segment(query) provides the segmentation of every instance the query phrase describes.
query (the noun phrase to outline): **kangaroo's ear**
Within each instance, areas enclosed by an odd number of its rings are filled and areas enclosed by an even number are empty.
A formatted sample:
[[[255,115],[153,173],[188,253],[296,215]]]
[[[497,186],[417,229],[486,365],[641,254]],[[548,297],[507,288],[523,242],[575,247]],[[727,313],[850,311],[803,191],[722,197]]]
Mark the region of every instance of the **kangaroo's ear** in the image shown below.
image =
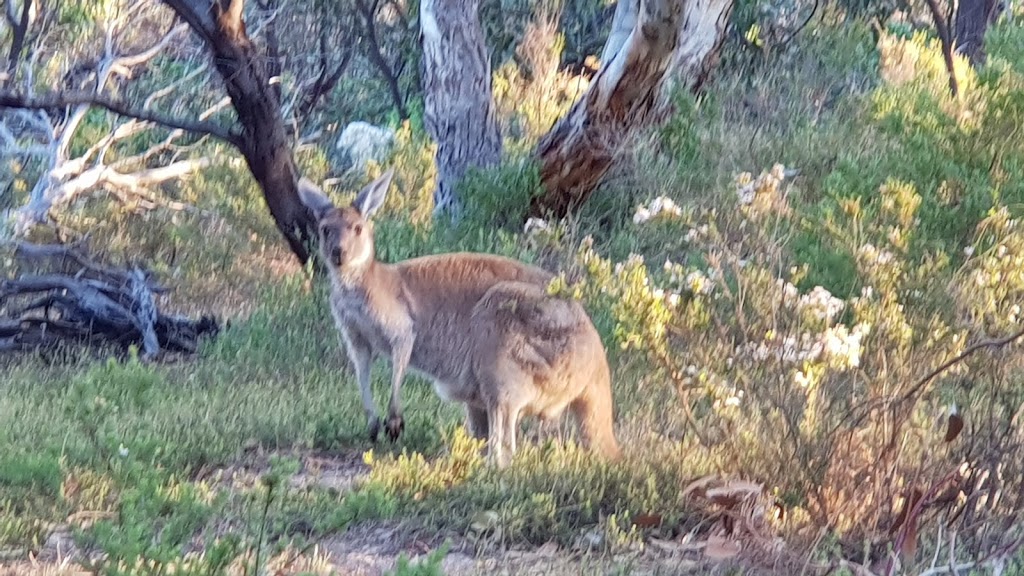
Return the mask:
[[[365,218],[369,218],[382,206],[394,174],[394,168],[392,167],[382,175],[362,189],[357,196],[353,205],[360,213]]]
[[[324,217],[334,206],[330,199],[324,194],[322,190],[311,181],[305,177],[301,177],[298,182],[298,192],[301,203],[311,210],[318,220]]]

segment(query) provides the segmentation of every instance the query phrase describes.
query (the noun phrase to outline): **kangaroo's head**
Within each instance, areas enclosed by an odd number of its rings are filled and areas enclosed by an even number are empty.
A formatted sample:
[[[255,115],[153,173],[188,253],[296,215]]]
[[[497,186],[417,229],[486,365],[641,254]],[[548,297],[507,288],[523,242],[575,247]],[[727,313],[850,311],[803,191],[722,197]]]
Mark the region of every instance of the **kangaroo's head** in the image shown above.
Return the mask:
[[[320,253],[325,263],[346,276],[356,274],[370,264],[374,258],[373,226],[371,217],[382,205],[393,176],[393,169],[390,169],[381,176],[363,188],[350,206],[340,208],[335,206],[317,186],[305,178],[300,179],[298,189],[301,202],[316,214],[318,222]]]

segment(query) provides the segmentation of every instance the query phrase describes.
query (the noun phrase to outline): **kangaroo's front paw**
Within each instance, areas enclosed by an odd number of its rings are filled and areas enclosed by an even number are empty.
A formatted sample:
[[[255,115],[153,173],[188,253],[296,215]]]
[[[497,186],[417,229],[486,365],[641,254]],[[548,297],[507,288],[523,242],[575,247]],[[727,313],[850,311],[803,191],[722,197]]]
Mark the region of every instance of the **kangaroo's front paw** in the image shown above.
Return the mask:
[[[375,416],[371,417],[368,423],[368,432],[371,442],[377,442],[380,433],[381,425],[381,421],[379,417]]]
[[[392,441],[396,441],[403,431],[405,426],[403,418],[400,416],[391,416],[388,421],[386,428],[388,436]]]

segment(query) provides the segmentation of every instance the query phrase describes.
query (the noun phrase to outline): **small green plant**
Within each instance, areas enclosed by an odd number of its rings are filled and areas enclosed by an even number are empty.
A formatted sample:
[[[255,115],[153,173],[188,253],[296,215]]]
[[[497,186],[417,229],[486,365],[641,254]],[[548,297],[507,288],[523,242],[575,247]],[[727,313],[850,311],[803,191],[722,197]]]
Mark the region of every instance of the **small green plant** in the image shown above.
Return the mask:
[[[445,573],[442,567],[442,563],[450,548],[450,542],[446,541],[440,548],[429,553],[423,560],[414,563],[403,553],[399,556],[394,570],[386,572],[389,576],[443,576]]]

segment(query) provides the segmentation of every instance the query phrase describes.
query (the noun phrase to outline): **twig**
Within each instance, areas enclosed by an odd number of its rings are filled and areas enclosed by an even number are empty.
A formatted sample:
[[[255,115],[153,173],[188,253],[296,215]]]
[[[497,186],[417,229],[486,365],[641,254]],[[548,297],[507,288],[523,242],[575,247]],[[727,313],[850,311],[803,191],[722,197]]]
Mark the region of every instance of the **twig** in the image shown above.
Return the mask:
[[[959,90],[958,83],[955,72],[955,65],[952,53],[952,43],[947,19],[942,15],[936,0],[926,0],[932,15],[941,44],[943,55],[949,78],[949,85],[953,98],[957,98],[959,94]]]
[[[986,348],[1000,348],[1017,340],[1024,336],[1024,329],[1023,329],[1011,335],[1000,339],[982,341],[970,346],[961,353],[952,359],[944,363],[922,378],[898,400],[901,402],[905,402],[920,391],[927,383],[951,367],[961,362],[979,350]]]

